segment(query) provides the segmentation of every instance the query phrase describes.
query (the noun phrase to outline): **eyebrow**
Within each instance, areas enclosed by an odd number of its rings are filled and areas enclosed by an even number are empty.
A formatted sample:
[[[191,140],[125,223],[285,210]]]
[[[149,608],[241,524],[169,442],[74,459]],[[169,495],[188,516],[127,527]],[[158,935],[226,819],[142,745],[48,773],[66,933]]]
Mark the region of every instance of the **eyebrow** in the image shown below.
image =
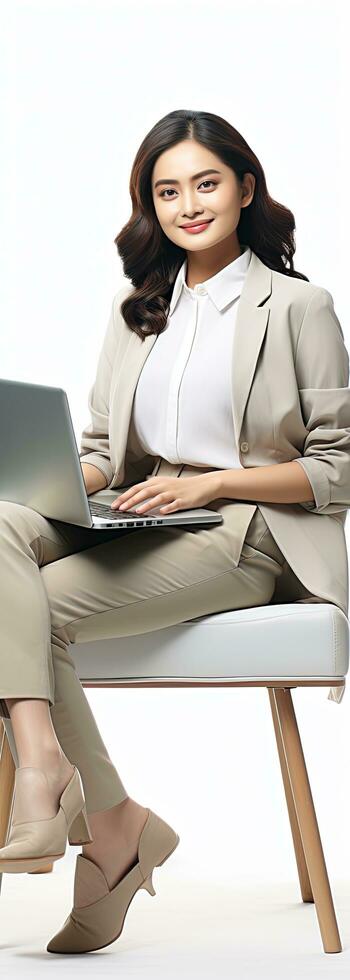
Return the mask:
[[[221,172],[217,170],[213,169],[208,169],[210,170],[205,170],[198,173],[192,176],[191,180],[195,180],[199,178],[208,174],[220,174]],[[178,185],[180,181],[173,179],[161,179],[157,180],[154,186],[154,190],[158,185],[167,184],[171,184]]]

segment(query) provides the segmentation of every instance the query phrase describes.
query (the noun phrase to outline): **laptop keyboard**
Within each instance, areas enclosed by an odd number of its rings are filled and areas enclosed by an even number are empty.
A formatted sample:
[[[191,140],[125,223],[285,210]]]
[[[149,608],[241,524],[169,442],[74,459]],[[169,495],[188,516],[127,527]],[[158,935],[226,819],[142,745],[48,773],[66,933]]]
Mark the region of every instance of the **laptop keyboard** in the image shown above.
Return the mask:
[[[90,513],[95,516],[99,516],[117,518],[117,517],[126,518],[130,515],[131,516],[141,517],[140,513],[138,513],[134,510],[130,508],[126,513],[122,511],[113,509],[109,505],[105,505],[95,501],[89,501],[89,505]]]

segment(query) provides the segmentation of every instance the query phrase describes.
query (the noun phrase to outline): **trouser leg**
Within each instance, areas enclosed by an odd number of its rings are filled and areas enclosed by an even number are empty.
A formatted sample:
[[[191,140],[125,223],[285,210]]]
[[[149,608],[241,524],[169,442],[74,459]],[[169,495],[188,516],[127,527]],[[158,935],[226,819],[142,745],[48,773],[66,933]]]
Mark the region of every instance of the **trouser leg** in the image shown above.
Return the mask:
[[[268,603],[273,593],[276,579],[281,573],[283,560],[270,535],[261,525],[261,514],[260,523],[253,528],[243,547],[241,561],[237,567],[232,566],[228,534],[217,535],[221,526],[191,530],[173,526],[139,529],[136,534],[116,541],[112,540],[95,548],[71,555],[44,567],[41,572],[49,600],[51,615],[52,643],[55,663],[68,654],[69,645],[96,640],[114,637],[116,653],[115,677],[118,677],[118,636],[136,636],[212,613]],[[113,805],[113,784],[102,785],[100,773],[92,766],[86,768],[85,792],[89,809],[103,809]],[[74,724],[74,714],[69,708],[67,690],[56,709],[62,720],[69,710],[69,724]],[[86,753],[90,759],[91,749],[87,742]]]
[[[90,795],[89,812],[99,808],[99,799],[104,798],[106,808],[122,801],[128,795],[124,785],[109,756],[67,647],[59,642],[52,648],[50,606],[41,573],[44,563],[58,562],[64,556],[79,548],[90,548],[92,543],[108,539],[109,532],[92,531],[48,520],[32,509],[9,501],[0,501],[0,545],[1,567],[0,611],[0,714],[4,719],[9,738],[13,745],[12,725],[5,698],[43,698],[49,701],[52,719],[57,737],[67,757],[80,771],[84,788],[91,785],[90,772],[94,772],[93,791]],[[121,530],[120,537],[131,532]]]
[[[82,776],[88,812],[113,806],[127,796],[124,786],[108,755],[75,669],[69,646],[84,641],[140,634],[212,613],[268,603],[274,591],[276,577],[281,574],[283,559],[259,511],[253,516],[238,566],[232,561],[232,521],[213,526],[145,528],[116,537],[116,532],[109,532],[105,542],[90,546],[92,532],[64,525],[64,531],[29,508],[1,501],[0,513],[1,543],[6,587],[1,596],[2,611],[1,697],[43,697],[48,699],[57,736],[68,758],[78,766]],[[2,714],[7,714],[2,700]]]

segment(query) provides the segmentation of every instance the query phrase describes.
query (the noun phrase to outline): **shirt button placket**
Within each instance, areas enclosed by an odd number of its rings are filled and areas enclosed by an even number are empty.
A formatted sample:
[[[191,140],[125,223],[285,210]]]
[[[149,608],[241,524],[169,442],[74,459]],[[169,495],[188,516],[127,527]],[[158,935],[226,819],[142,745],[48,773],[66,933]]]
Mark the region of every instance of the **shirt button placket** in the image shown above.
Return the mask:
[[[196,296],[191,296],[194,301],[194,312],[193,321],[189,320],[188,328],[185,335],[185,343],[181,348],[177,362],[177,369],[174,396],[174,436],[173,440],[174,448],[174,452],[178,462],[180,458],[178,442],[178,421],[179,407],[180,389],[182,381],[191,352],[197,328],[198,308],[198,301]],[[198,291],[195,288],[194,292]]]

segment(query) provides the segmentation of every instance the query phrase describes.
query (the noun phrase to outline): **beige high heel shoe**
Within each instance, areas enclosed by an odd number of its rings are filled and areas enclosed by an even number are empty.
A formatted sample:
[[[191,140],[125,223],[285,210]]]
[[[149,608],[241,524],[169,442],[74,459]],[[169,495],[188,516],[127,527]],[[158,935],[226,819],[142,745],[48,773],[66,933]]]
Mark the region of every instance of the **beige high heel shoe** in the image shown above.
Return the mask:
[[[65,921],[61,929],[50,941],[47,946],[47,951],[57,953],[82,953],[103,948],[114,942],[121,934],[126,914],[131,901],[138,889],[145,888],[153,897],[156,893],[152,881],[152,874],[155,867],[161,866],[177,847],[180,838],[166,822],[149,809],[147,819],[140,836],[138,848],[138,861],[110,891],[103,871],[93,862],[80,854],[77,858],[74,885],[74,902],[72,911]]]
[[[84,844],[93,842],[87,816],[84,796],[82,790],[79,771],[74,765],[74,773],[60,797],[58,813],[54,817],[29,821],[25,819],[25,801],[28,785],[22,781],[27,779],[28,770],[36,767],[17,767],[15,774],[15,801],[17,791],[19,791],[19,801],[16,807],[16,819],[12,823],[8,841],[4,847],[0,849],[0,871],[9,873],[28,872],[34,871],[63,857],[66,849],[67,837],[71,845]],[[47,777],[44,771],[36,769],[47,782]]]

